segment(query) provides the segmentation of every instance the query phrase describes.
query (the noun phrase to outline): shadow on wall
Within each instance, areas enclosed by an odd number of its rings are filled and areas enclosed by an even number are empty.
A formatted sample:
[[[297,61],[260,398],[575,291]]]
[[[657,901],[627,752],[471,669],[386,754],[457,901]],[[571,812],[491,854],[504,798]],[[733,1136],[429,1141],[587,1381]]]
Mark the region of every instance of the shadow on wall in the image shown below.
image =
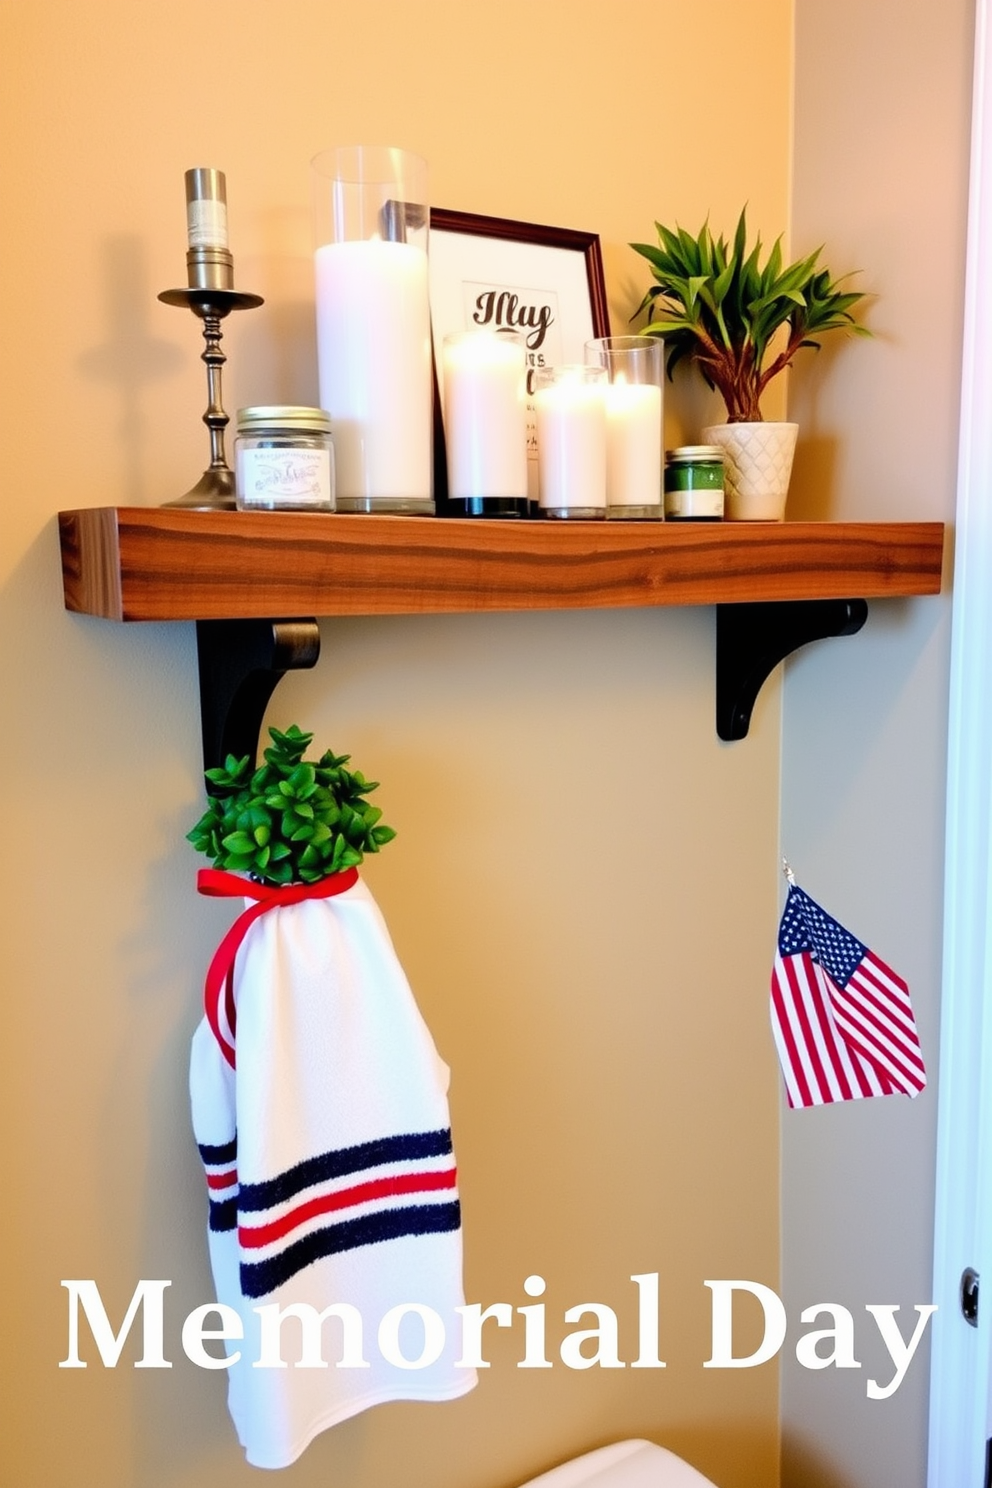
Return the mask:
[[[239,406],[278,404],[318,406],[319,400],[314,306],[312,299],[265,305],[257,316],[245,316],[238,326],[237,398]]]
[[[832,435],[807,435],[801,427],[797,445],[788,502],[788,519],[798,521],[827,521],[831,519],[832,493],[835,489],[839,437]]]
[[[785,1430],[782,1441],[781,1488],[859,1488],[855,1481],[823,1462],[816,1449],[793,1432]]]
[[[237,286],[263,295],[266,303],[255,313],[235,318],[236,355],[232,354],[232,407],[283,403],[313,406],[319,403],[316,337],[315,290],[312,227],[309,208],[282,206],[256,207],[253,220],[254,253],[239,254],[236,263]]]
[[[103,248],[103,292],[107,338],[101,345],[87,349],[78,360],[79,371],[88,379],[110,384],[120,395],[119,447],[125,460],[121,488],[127,492],[129,501],[138,505],[148,498],[141,453],[148,440],[142,411],[146,386],[176,374],[187,362],[183,354],[175,345],[151,334],[150,309],[155,297],[149,285],[147,253],[140,237],[119,234],[107,239]]]
[[[837,360],[847,349],[845,337],[838,337],[835,343],[828,342],[813,355],[804,351],[805,361],[795,364],[789,375],[788,418],[799,423],[799,433],[789,497],[787,515],[790,520],[825,521],[834,518],[834,494],[837,489],[837,472],[840,437],[821,410],[822,394],[830,385],[830,376]]]

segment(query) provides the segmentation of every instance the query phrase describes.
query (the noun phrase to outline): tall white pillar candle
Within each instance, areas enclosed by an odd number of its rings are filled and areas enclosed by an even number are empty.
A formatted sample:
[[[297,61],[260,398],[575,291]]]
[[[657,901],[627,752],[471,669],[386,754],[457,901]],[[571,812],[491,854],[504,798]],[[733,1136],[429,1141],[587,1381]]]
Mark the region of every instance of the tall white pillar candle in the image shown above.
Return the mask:
[[[320,404],[331,416],[335,453],[338,507],[377,499],[422,501],[430,498],[432,486],[431,403],[432,389],[427,254],[413,243],[372,239],[327,243],[316,250],[317,328]]]
[[[539,506],[544,513],[568,516],[606,516],[607,433],[604,397],[605,368],[583,366],[537,369],[534,396],[537,425],[539,476]]]
[[[344,511],[433,513],[432,392],[428,266],[429,216],[426,161],[402,149],[383,146],[338,146],[313,157],[312,174],[314,210],[318,365],[321,404],[331,416],[338,474],[338,507]]]
[[[629,383],[618,378],[604,389],[607,425],[607,500],[610,507],[657,507],[660,511],[662,496],[662,388],[646,383]]]
[[[526,389],[525,347],[522,338],[475,331],[446,336],[443,351],[444,424],[447,455],[449,498],[461,500],[479,497],[527,499]]]

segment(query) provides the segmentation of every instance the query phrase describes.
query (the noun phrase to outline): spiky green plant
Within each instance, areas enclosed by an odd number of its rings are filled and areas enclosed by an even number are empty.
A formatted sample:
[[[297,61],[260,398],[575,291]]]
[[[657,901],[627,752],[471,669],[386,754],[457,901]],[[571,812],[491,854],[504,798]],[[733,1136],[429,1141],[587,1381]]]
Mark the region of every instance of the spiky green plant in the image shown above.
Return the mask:
[[[314,736],[293,725],[284,732],[270,727],[272,746],[264,751],[264,764],[252,771],[248,755],[240,760],[229,754],[223,766],[205,771],[210,800],[206,812],[187,835],[189,841],[219,867],[277,885],[298,882],[311,883],[362,861],[365,852],[376,852],[396,835],[392,828],[380,823],[382,812],[364,799],[379,783],[367,781],[360,772],[345,769],[351,756],[336,756],[329,750],[314,764],[303,757]]]
[[[805,347],[818,348],[821,335],[838,328],[863,336],[872,334],[850,314],[865,295],[841,290],[828,271],[818,266],[821,249],[784,268],[779,237],[762,267],[760,235],[752,248],[747,242],[746,211],[742,211],[732,243],[713,237],[706,221],[695,238],[679,226],[673,231],[656,222],[659,246],[637,243],[629,245],[649,262],[657,284],[648,290],[636,314],[649,310],[647,333],[665,338],[669,377],[682,357],[694,359],[708,385],[722,395],[730,423],[761,421],[760,399],[769,382],[789,366],[798,351]],[[765,365],[774,337],[785,327],[772,359]]]

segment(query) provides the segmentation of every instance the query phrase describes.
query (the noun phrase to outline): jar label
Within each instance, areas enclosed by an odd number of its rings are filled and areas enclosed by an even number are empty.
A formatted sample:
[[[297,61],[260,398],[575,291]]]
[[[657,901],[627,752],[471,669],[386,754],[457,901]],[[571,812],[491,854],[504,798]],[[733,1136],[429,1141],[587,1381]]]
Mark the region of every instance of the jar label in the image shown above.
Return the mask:
[[[329,509],[333,507],[330,453],[325,449],[291,449],[241,448],[237,457],[237,480],[239,500],[244,507],[315,507]]]
[[[724,512],[724,490],[720,489],[699,489],[665,490],[665,516],[676,518],[721,518]]]

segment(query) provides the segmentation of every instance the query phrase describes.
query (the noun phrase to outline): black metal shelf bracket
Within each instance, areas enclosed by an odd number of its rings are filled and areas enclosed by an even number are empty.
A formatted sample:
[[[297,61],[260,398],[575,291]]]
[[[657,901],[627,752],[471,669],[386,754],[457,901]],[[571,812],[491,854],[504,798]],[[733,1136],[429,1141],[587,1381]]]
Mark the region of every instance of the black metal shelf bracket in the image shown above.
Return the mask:
[[[267,705],[280,679],[290,670],[313,668],[318,658],[320,647],[319,629],[315,618],[293,619],[210,620],[197,622],[197,641],[204,768],[222,765],[227,755],[256,758],[261,727]]]
[[[816,640],[855,634],[864,624],[869,610],[865,599],[819,599],[809,600],[717,604],[716,647],[716,721],[718,737],[726,742],[741,739],[748,734],[752,710],[760,689],[776,665],[801,646]]]
[[[264,712],[276,687],[287,671],[312,668],[319,658],[320,638],[316,618],[197,621],[197,641],[204,768],[220,765],[228,755],[256,757]],[[716,725],[719,738],[728,742],[746,737],[758,692],[776,665],[795,650],[811,641],[857,633],[868,618],[864,599],[718,603],[716,643]]]

